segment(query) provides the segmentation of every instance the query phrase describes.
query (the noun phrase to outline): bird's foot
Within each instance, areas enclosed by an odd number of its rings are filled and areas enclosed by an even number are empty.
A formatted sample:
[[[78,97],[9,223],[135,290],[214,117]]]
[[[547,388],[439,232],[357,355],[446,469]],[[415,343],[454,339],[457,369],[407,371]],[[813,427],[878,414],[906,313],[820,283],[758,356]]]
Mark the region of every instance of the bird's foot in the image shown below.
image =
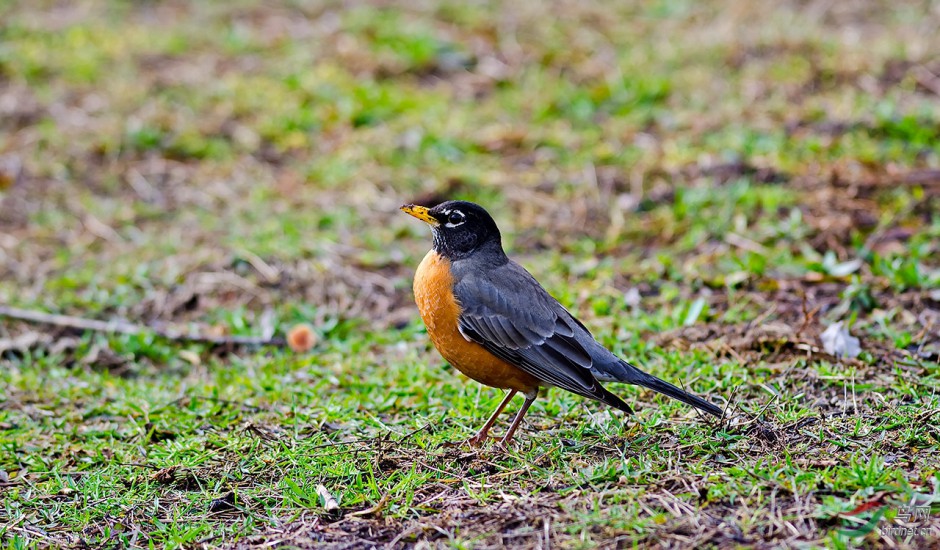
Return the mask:
[[[446,442],[442,444],[443,447],[454,448],[468,446],[479,451],[488,440],[498,438],[485,435],[478,434],[465,440],[459,441]],[[502,452],[510,452],[512,449],[512,445],[515,440],[504,437],[499,439],[495,444],[495,449]]]
[[[454,448],[467,446],[478,449],[482,447],[489,438],[485,435],[481,436],[478,434],[474,436],[463,440],[445,442],[441,444],[443,447]]]
[[[486,434],[479,434],[479,433],[464,441],[464,443],[472,447],[477,448],[481,447],[486,442],[488,438]]]

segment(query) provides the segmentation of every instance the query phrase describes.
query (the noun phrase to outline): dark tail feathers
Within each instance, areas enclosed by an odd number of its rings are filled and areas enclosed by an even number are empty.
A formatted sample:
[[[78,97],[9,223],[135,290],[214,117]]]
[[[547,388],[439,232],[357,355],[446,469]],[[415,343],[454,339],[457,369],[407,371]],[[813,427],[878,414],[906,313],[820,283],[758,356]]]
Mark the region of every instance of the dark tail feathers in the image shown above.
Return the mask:
[[[663,394],[697,408],[714,416],[721,418],[723,413],[721,408],[701,398],[691,394],[663,380],[642,371],[636,367],[624,361],[619,362],[626,372],[623,378],[618,377],[622,381],[642,386]]]

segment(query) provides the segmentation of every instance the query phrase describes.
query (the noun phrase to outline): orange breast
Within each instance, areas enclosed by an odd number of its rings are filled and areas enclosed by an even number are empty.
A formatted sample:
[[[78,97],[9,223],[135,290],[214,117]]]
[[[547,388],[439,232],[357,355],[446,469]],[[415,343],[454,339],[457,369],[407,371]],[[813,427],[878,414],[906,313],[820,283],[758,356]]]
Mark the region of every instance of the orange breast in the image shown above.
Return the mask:
[[[413,288],[417,305],[431,340],[444,358],[457,369],[472,379],[489,386],[506,389],[512,389],[527,393],[539,387],[539,381],[516,367],[494,356],[478,344],[467,340],[458,330],[458,318],[462,309],[453,294],[453,281],[448,260],[432,250],[425,257],[417,269]]]

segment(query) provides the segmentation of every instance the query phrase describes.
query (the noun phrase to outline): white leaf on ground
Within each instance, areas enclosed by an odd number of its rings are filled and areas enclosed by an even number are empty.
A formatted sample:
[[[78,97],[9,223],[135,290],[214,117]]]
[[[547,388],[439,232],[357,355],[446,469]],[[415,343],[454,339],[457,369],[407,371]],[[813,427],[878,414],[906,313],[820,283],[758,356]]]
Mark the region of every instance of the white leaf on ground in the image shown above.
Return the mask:
[[[860,342],[858,338],[851,336],[847,328],[844,328],[842,320],[829,326],[820,336],[825,351],[830,354],[837,357],[842,357],[855,358],[861,353]]]
[[[321,498],[322,505],[327,512],[332,512],[339,509],[338,501],[331,494],[324,485],[318,484],[316,488],[317,495]]]
[[[263,339],[268,340],[272,339],[276,331],[276,316],[273,308],[268,307],[264,311],[261,316],[259,321],[261,334]]]
[[[861,259],[856,259],[848,261],[834,264],[828,267],[828,273],[834,277],[844,277],[856,272],[862,267],[863,263]]]
[[[690,305],[683,324],[686,326],[690,326],[696,323],[696,322],[702,314],[705,308],[706,304],[705,300],[703,298],[699,298]]]
[[[636,287],[632,287],[624,293],[623,299],[626,306],[633,308],[638,308],[642,300],[641,295],[639,291]]]

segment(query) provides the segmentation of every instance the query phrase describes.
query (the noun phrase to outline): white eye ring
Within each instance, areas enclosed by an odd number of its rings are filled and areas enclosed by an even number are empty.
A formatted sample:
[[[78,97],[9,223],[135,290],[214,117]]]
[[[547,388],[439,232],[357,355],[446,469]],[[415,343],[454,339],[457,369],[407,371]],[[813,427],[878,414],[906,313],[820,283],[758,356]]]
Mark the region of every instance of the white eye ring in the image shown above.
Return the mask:
[[[451,228],[456,227],[462,224],[466,221],[466,217],[460,210],[456,210],[448,212],[447,224],[446,222],[445,227]]]

